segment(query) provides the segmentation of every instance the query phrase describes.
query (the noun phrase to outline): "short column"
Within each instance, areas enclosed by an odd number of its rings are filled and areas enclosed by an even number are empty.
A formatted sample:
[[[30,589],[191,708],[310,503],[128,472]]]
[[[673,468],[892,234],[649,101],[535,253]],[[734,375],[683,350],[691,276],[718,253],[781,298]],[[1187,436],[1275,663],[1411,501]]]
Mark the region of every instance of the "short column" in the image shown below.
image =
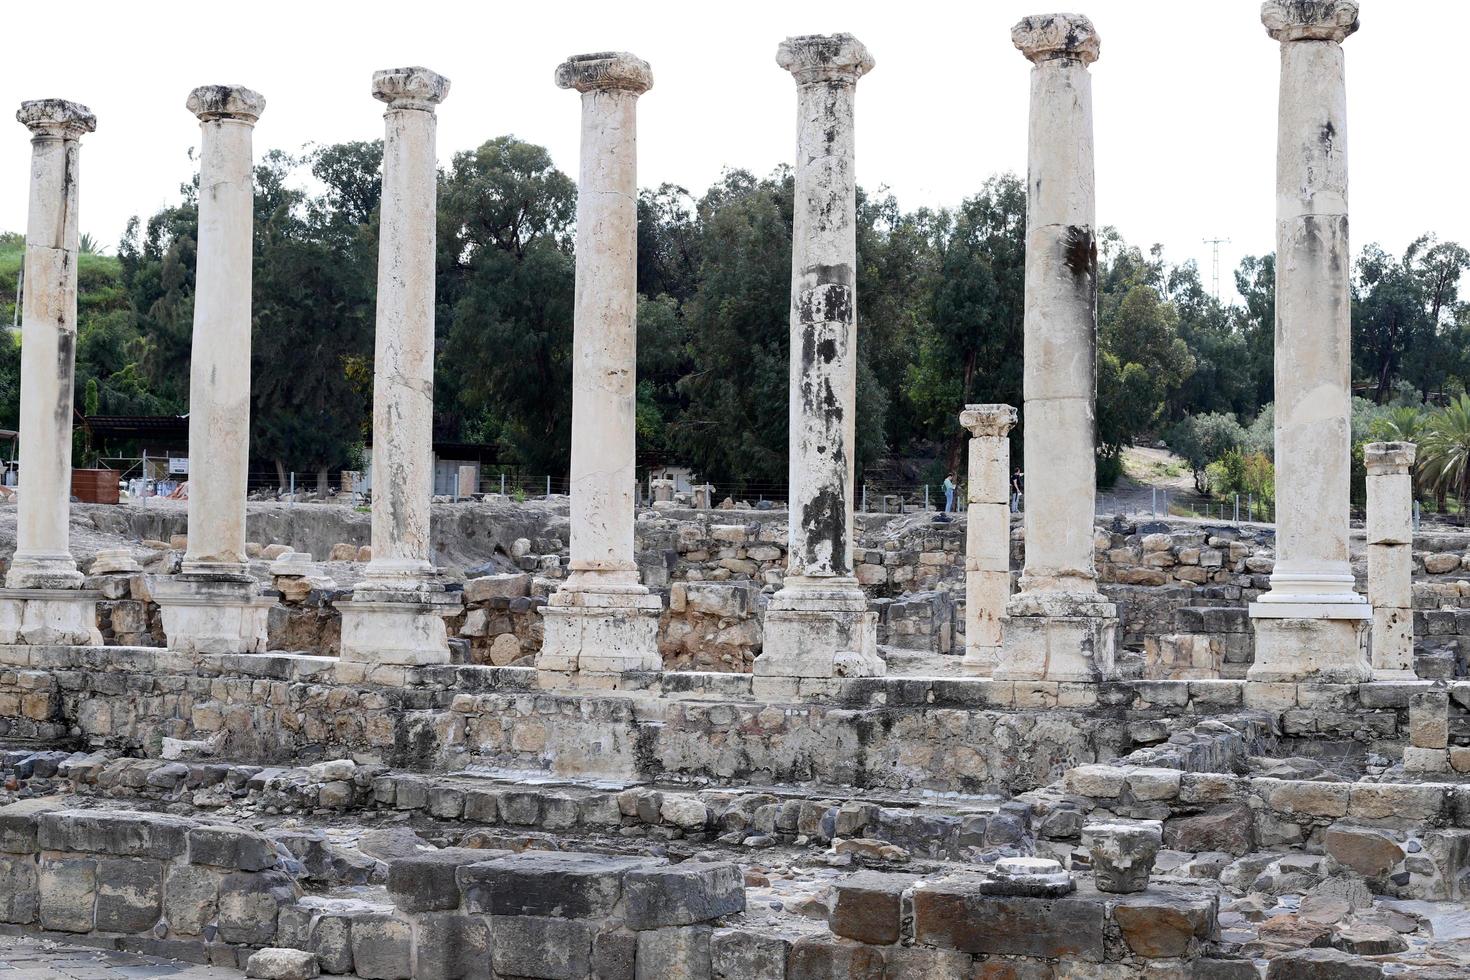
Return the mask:
[[[264,97],[246,87],[217,85],[195,88],[185,104],[201,121],[200,188],[190,386],[189,442],[196,462],[189,475],[188,542],[179,577],[159,580],[154,589],[169,649],[199,653],[263,652],[267,645],[267,619],[273,599],[258,595],[254,579],[246,570],[246,496],[249,471],[253,236],[253,128],[265,107]]]
[[[1373,611],[1371,662],[1377,680],[1417,680],[1414,665],[1412,591],[1413,508],[1412,475],[1417,445],[1407,442],[1368,443],[1364,448],[1367,495],[1366,541],[1367,545],[1368,595]]]
[[[1277,508],[1276,557],[1269,590],[1248,608],[1256,633],[1255,661],[1246,676],[1251,681],[1356,683],[1373,677],[1367,649],[1371,605],[1355,590],[1349,552],[1350,431],[1350,278],[1352,263],[1348,239],[1346,96],[1342,41],[1358,28],[1358,4],[1352,0],[1327,0],[1311,3],[1269,0],[1262,7],[1262,22],[1280,48],[1276,214],[1275,480]]]
[[[992,676],[1014,680],[1093,681],[1115,677],[1117,607],[1099,593],[1094,563],[1096,314],[1097,267],[1091,81],[1088,67],[1099,56],[1099,37],[1090,20],[1074,13],[1026,17],[1012,29],[1013,44],[1031,61],[1023,373],[1024,400],[1025,556],[1018,592],[1007,602],[1003,654]]]
[[[17,544],[0,598],[0,643],[101,644],[96,624],[95,592],[80,590],[84,580],[69,550],[69,509],[71,487],[75,352],[77,337],[77,293],[79,138],[95,130],[96,118],[87,107],[57,98],[23,102],[15,118],[32,132],[32,154],[23,281]]]
[[[350,600],[336,603],[342,614],[341,658],[345,661],[400,665],[450,662],[445,618],[461,608],[459,595],[446,592],[430,561],[430,507],[432,496],[432,441],[436,211],[435,107],[448,95],[450,80],[424,67],[410,67],[374,72],[371,92],[386,105],[375,336],[373,436],[372,558]]]
[[[570,562],[568,579],[543,608],[544,641],[536,662],[542,686],[619,687],[624,673],[660,670],[663,664],[657,646],[657,627],[663,601],[641,584],[634,559],[636,393],[636,267],[637,245],[636,111],[638,97],[653,86],[648,64],[626,52],[573,56],[556,69],[556,85],[581,93],[581,137],[574,310]]]
[[[1017,420],[1017,409],[1006,404],[968,405],[960,416],[961,425],[970,432],[966,512],[967,530],[965,568],[966,597],[964,669],[973,675],[990,676],[997,664],[1002,646],[1002,621],[1011,586],[1009,484],[1010,456],[1009,433]]]
[[[855,577],[852,550],[857,348],[854,141],[854,106],[857,81],[873,68],[875,62],[864,45],[850,34],[790,37],[778,47],[777,63],[794,75],[798,98],[790,324],[788,569],[782,588],[771,600],[765,617],[763,651],[754,664],[757,695],[771,697],[829,689],[833,678],[882,675],[886,667],[877,650],[875,618]]]

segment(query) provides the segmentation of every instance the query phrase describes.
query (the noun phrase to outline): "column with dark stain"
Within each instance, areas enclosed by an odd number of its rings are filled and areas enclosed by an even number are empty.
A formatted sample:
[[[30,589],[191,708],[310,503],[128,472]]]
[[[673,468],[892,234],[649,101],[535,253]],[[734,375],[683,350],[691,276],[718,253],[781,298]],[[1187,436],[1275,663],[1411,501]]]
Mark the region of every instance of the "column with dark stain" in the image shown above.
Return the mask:
[[[1031,61],[1023,375],[1025,561],[1017,594],[1007,602],[1003,646],[994,678],[1087,681],[1107,677],[1113,669],[1117,609],[1098,592],[1094,562],[1096,334],[1097,265],[1091,76],[1088,67],[1099,57],[1100,39],[1090,20],[1079,14],[1050,14],[1026,17],[1012,29],[1012,43]]]
[[[1276,216],[1275,405],[1276,558],[1269,590],[1249,607],[1257,635],[1256,656],[1247,679],[1270,682],[1313,680],[1350,683],[1373,678],[1367,651],[1371,605],[1355,588],[1349,553],[1351,323],[1346,96],[1343,41],[1358,28],[1358,4],[1352,0],[1270,0],[1260,12],[1268,34],[1280,44]]]
[[[798,96],[790,328],[789,452],[789,530],[787,574],[781,591],[773,599],[766,618],[764,654],[756,662],[756,673],[815,678],[882,673],[863,595],[855,579],[852,553],[857,344],[854,140],[854,102],[857,83],[875,64],[864,45],[849,34],[790,37],[778,49],[777,62],[794,75]]]
[[[83,581],[69,550],[69,517],[75,353],[77,335],[78,171],[79,137],[95,130],[95,116],[84,106],[56,98],[23,102],[16,118],[33,132],[29,206],[23,279],[20,426],[20,461],[16,551],[5,581],[8,588],[43,589],[76,589]]]

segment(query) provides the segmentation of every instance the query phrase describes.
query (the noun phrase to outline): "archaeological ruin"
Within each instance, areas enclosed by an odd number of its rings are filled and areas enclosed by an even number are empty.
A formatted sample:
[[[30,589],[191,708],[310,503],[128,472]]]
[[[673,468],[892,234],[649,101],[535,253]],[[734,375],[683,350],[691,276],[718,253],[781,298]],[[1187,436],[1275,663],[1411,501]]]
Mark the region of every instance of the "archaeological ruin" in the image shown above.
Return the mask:
[[[581,99],[570,496],[518,502],[496,492],[453,501],[431,496],[437,115],[451,82],[423,66],[374,72],[370,94],[385,105],[373,395],[377,480],[369,509],[248,502],[253,131],[267,100],[243,86],[202,86],[187,97],[203,131],[189,431],[200,458],[186,508],[73,504],[69,497],[81,144],[98,122],[84,105],[51,99],[22,103],[32,156],[26,241],[17,541],[0,595],[0,977],[8,941],[30,938],[216,966],[262,978],[634,980],[1353,980],[1470,977],[1470,532],[1417,528],[1411,509],[1412,442],[1367,446],[1367,522],[1350,522],[1345,41],[1359,28],[1357,0],[1266,0],[1260,15],[1281,56],[1276,211],[1277,522],[1097,517],[1095,503],[1097,261],[1091,73],[1100,35],[1081,14],[1027,16],[1010,34],[1030,71],[1023,405],[954,405],[968,438],[967,510],[951,519],[862,509],[854,480],[858,323],[854,102],[875,55],[849,33],[786,38],[775,61],[794,78],[797,113],[788,392],[790,500],[757,508],[661,478],[645,504],[636,475],[637,101],[654,86],[651,65],[623,51],[571,56],[553,78]],[[1010,432],[1023,420],[1027,506],[1012,513]]]

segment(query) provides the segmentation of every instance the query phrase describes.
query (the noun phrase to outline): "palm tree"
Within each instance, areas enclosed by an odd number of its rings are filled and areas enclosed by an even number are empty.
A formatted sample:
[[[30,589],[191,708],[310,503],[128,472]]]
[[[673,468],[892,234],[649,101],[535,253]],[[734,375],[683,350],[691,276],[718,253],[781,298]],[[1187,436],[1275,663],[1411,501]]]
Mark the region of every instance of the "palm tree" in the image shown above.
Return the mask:
[[[1418,460],[1424,482],[1439,492],[1452,491],[1459,500],[1463,511],[1470,498],[1470,395],[1461,395],[1430,415],[1423,426],[1419,447]]]
[[[82,254],[101,254],[96,239],[88,233],[81,233],[79,241],[79,252]]]
[[[1416,406],[1396,406],[1388,409],[1372,423],[1371,432],[1374,439],[1378,441],[1400,441],[1417,443],[1423,434],[1427,415],[1422,409]]]

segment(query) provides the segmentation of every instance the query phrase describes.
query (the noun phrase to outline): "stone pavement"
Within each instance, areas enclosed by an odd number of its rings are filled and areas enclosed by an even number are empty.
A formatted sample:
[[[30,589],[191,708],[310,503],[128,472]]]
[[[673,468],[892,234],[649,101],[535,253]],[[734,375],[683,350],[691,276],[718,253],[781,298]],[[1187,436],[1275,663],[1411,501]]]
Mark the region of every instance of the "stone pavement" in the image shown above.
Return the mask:
[[[234,969],[205,966],[117,951],[65,945],[26,937],[0,936],[0,980],[147,980],[151,978],[169,978],[173,980],[234,980],[245,977],[243,973]]]

